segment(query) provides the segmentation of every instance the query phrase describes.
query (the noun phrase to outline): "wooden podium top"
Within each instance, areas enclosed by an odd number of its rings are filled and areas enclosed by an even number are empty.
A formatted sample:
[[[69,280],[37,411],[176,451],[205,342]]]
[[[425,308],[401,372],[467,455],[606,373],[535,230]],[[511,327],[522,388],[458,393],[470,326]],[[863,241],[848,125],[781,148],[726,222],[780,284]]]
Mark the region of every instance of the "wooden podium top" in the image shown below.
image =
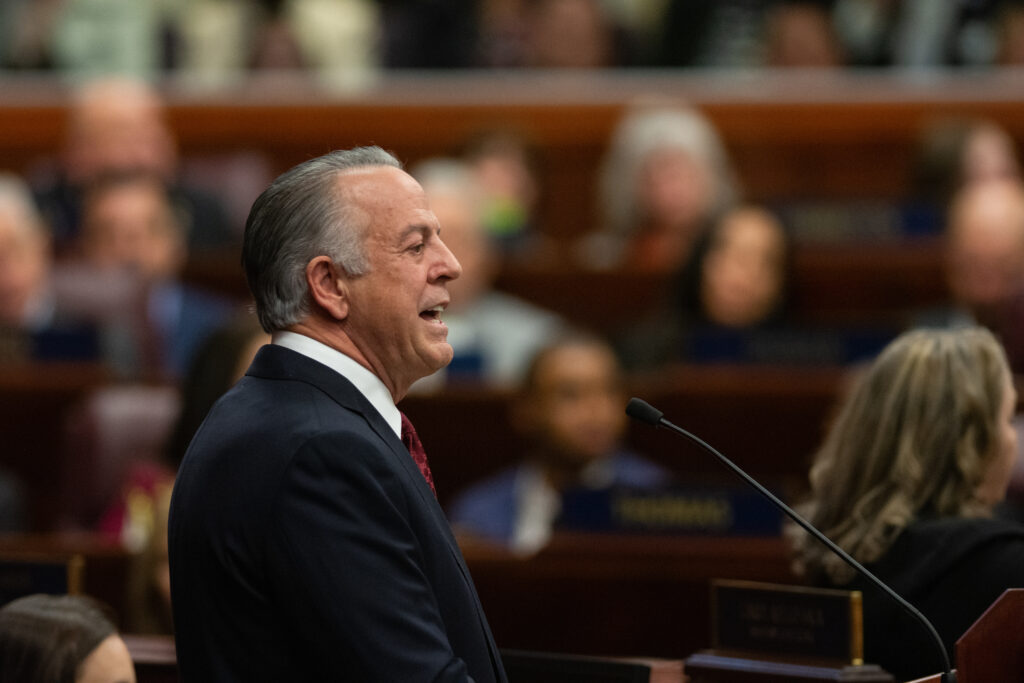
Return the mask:
[[[985,683],[989,681],[1024,681],[1024,631],[1020,628],[1024,620],[1024,588],[1008,589],[961,637],[956,644],[958,683]]]

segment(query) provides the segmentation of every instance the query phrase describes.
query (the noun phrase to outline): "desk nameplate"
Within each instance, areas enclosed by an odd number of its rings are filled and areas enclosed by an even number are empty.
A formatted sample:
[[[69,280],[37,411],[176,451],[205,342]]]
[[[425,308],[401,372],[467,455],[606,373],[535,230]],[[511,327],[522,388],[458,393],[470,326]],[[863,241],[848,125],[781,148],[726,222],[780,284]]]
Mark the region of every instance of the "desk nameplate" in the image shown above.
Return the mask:
[[[715,580],[712,584],[712,639],[713,649],[761,655],[805,657],[853,665],[863,664],[863,640],[862,597],[860,592],[781,585],[744,581]]]

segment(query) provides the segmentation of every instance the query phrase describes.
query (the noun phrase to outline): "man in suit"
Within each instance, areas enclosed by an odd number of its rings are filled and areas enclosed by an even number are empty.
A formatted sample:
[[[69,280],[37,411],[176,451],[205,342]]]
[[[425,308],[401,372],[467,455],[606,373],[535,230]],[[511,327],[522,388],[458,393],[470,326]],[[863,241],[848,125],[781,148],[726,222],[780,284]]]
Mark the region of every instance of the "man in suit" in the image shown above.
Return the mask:
[[[433,491],[428,469],[413,460],[419,442],[408,434],[396,404],[414,381],[439,369],[453,358],[441,314],[449,302],[447,283],[460,275],[461,266],[440,238],[440,228],[421,189],[392,156],[375,147],[333,153],[299,165],[278,178],[255,202],[246,225],[242,258],[261,324],[273,340],[259,351],[245,377],[214,406],[185,455],[174,490],[169,525],[171,584],[179,663],[183,681],[506,681],[500,658],[464,562]]]

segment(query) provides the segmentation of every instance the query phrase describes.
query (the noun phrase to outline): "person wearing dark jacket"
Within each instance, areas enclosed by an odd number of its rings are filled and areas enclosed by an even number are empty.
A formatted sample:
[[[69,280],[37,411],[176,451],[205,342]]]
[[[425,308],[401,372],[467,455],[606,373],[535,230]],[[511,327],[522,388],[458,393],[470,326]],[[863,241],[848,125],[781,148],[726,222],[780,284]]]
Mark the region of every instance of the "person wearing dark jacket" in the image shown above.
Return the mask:
[[[955,642],[1007,588],[1024,586],[1024,526],[993,518],[993,508],[1004,498],[1017,454],[1017,430],[1013,423],[1017,397],[1002,347],[988,330],[976,327],[956,330],[919,329],[905,333],[890,344],[857,382],[842,405],[810,471],[811,494],[801,510],[813,524],[915,606],[934,624],[953,662]],[[813,583],[863,591],[865,658],[905,681],[941,671],[944,661],[926,631],[891,600],[813,538],[792,527],[797,569]]]
[[[243,261],[262,327],[273,341],[260,349],[245,376],[214,405],[185,454],[172,495],[168,535],[172,604],[180,674],[183,681],[397,681],[503,683],[506,679],[499,654],[463,558],[436,497],[423,445],[397,406],[413,382],[444,367],[453,357],[442,315],[450,300],[447,283],[461,275],[461,266],[440,237],[440,226],[419,184],[386,151],[374,147],[335,152],[297,166],[276,179],[253,205],[244,235]]]

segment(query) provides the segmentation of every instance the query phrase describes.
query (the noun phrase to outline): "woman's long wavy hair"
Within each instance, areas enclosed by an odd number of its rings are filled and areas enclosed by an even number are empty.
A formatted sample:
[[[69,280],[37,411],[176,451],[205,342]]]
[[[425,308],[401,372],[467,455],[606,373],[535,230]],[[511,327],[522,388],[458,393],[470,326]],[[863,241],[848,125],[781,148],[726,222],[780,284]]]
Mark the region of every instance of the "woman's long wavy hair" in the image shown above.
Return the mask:
[[[862,564],[878,561],[908,524],[920,517],[975,517],[992,512],[975,494],[998,448],[999,416],[1009,370],[1003,348],[991,333],[981,327],[956,330],[913,330],[893,341],[853,386],[816,456],[810,474],[811,494],[800,512]],[[794,542],[796,571],[811,580],[844,584],[853,578],[853,571],[815,539],[793,526],[787,530]]]

